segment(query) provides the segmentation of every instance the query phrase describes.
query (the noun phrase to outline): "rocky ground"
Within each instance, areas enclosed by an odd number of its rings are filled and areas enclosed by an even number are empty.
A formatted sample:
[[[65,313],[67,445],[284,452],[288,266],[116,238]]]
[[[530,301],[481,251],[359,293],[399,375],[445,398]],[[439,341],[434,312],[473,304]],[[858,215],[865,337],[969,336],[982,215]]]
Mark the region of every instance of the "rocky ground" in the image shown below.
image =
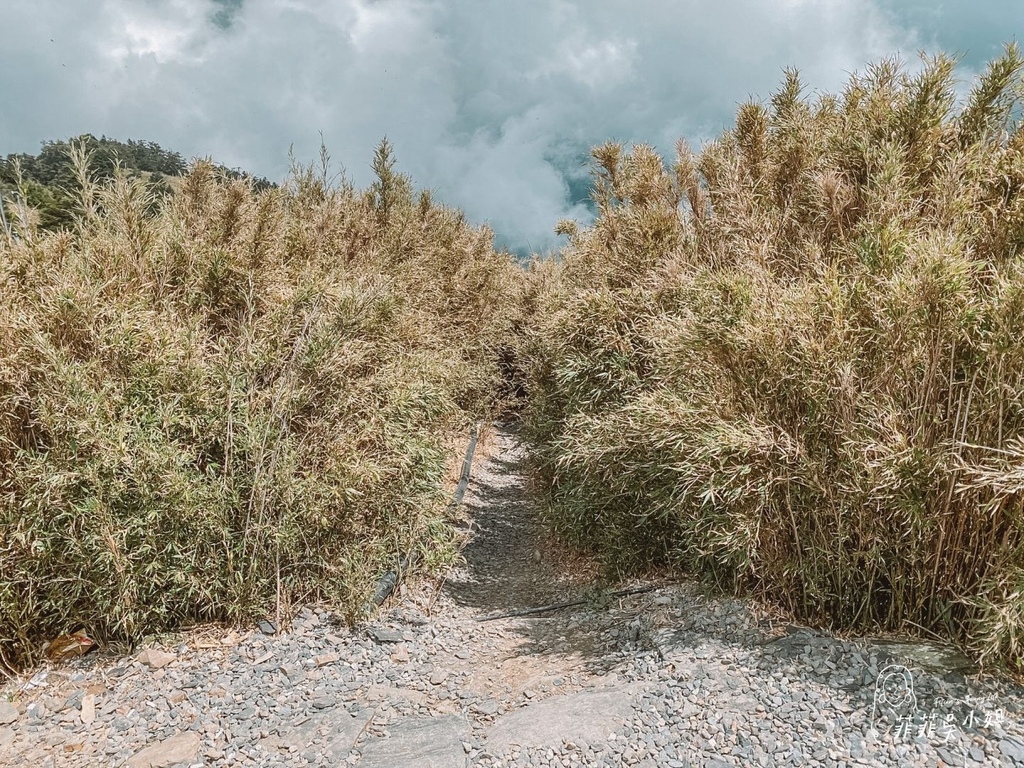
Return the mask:
[[[206,628],[128,657],[100,653],[35,673],[0,688],[0,764],[7,766],[364,766],[686,766],[881,765],[960,766],[1024,764],[1024,691],[1009,682],[973,675],[954,654],[920,645],[843,640],[775,621],[747,602],[707,598],[694,584],[665,584],[645,593],[613,598],[590,589],[592,573],[544,546],[526,503],[519,467],[520,450],[507,430],[496,435],[493,454],[477,462],[467,502],[474,531],[465,551],[466,565],[439,582],[423,581],[395,596],[375,620],[350,632],[327,609],[305,608],[282,633]],[[478,621],[482,617],[590,594],[586,604],[543,614]]]

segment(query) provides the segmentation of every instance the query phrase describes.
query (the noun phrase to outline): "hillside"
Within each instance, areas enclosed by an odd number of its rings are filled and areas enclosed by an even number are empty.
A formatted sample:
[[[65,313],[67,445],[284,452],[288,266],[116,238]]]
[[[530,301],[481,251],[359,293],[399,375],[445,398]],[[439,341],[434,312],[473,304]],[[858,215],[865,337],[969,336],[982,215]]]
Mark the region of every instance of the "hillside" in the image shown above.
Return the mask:
[[[188,164],[180,153],[164,149],[154,142],[130,139],[124,142],[103,136],[97,139],[89,133],[68,139],[43,141],[39,154],[12,153],[0,157],[0,197],[9,200],[16,196],[25,200],[38,214],[40,227],[44,230],[54,230],[69,227],[73,221],[80,182],[76,177],[70,154],[71,146],[78,146],[91,154],[90,173],[94,182],[101,183],[111,180],[118,165],[130,176],[145,179],[154,198],[163,199],[173,190],[169,181],[181,177],[187,172]],[[226,178],[251,180],[258,190],[275,186],[265,178],[252,176],[242,171],[214,165]]]

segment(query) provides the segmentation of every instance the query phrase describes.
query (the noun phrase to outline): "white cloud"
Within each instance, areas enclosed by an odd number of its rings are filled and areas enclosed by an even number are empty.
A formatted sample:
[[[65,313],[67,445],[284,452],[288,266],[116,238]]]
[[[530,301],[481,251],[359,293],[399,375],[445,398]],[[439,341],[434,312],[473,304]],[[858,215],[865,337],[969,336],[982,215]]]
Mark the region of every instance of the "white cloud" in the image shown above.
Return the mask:
[[[109,24],[106,35],[98,38],[101,43],[106,39],[110,41],[110,48],[105,52],[119,64],[130,58],[152,56],[158,64],[164,64],[191,57],[199,58],[196,43],[209,36],[207,31],[208,7],[202,0],[180,0],[159,4],[121,1],[103,6],[103,14]]]
[[[8,28],[18,31],[0,51],[0,91],[7,101],[0,113],[0,152],[35,151],[39,141],[87,132],[153,140],[189,155],[212,155],[220,161],[278,178],[285,174],[289,144],[301,159],[314,159],[322,131],[329,148],[359,185],[369,183],[371,150],[384,133],[395,143],[401,170],[477,220],[488,221],[511,244],[543,250],[555,244],[552,228],[559,218],[587,216],[570,194],[582,172],[578,164],[590,145],[609,139],[653,143],[668,152],[677,137],[710,138],[730,123],[737,104],[750,97],[767,98],[787,65],[798,66],[811,89],[839,89],[850,72],[899,49],[912,58],[916,49],[937,39],[934,9],[902,10],[880,0],[779,0],[775,2],[672,0],[518,0],[253,0],[215,5],[213,0],[38,0],[4,9]],[[212,23],[225,4],[233,8],[227,30]]]

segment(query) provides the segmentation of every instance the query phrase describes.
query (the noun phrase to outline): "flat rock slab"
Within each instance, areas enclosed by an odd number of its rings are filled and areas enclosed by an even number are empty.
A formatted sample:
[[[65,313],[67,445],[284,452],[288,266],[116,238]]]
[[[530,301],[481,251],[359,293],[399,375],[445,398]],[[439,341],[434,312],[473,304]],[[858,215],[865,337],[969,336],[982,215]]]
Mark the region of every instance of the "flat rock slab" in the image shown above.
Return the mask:
[[[194,732],[186,732],[147,747],[128,760],[127,764],[128,768],[164,768],[178,763],[193,762],[197,759],[200,743],[200,736]]]
[[[592,743],[604,741],[633,714],[632,689],[624,688],[601,691],[588,691],[562,696],[555,696],[519,709],[499,718],[487,732],[487,744],[490,751],[501,754],[512,745],[540,747],[561,747],[564,740]]]
[[[463,741],[468,741],[472,735],[470,725],[463,717],[454,715],[434,718],[411,718],[400,720],[389,727],[390,737],[369,741],[360,747],[362,757],[358,764],[362,768],[455,768],[468,765],[468,758],[463,747]]]
[[[412,704],[424,704],[428,701],[428,697],[425,693],[409,688],[396,687],[392,686],[371,685],[367,691],[365,697],[368,702],[384,701],[388,701],[392,703],[406,702]]]
[[[335,756],[345,757],[354,746],[356,740],[373,717],[372,708],[353,712],[335,710],[327,714],[319,724],[319,732],[324,736],[328,753]]]
[[[327,752],[334,756],[345,757],[353,747],[355,741],[373,716],[373,709],[350,711],[339,707],[331,709],[323,714],[315,714],[302,722],[283,730],[283,736],[271,736],[263,740],[264,745],[286,751],[303,751],[310,747],[316,739],[323,738],[327,744]]]
[[[975,670],[975,664],[956,648],[947,644],[879,639],[871,638],[870,644],[886,653],[918,665],[926,670],[941,672],[961,671],[970,672]]]

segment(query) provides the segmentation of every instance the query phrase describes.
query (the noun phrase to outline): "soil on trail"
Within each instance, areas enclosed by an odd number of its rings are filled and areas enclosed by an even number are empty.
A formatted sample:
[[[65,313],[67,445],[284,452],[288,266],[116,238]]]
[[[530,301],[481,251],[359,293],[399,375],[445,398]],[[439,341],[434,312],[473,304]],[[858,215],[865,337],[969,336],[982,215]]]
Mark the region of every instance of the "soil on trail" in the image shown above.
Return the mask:
[[[0,688],[0,766],[125,766],[129,768],[219,766],[354,766],[365,768],[628,765],[682,768],[702,766],[1007,766],[1024,764],[1024,694],[1008,681],[975,676],[946,650],[839,639],[814,630],[780,623],[748,601],[711,597],[692,582],[665,583],[646,593],[611,600],[593,591],[594,568],[547,541],[526,493],[523,448],[508,425],[488,437],[474,464],[464,507],[469,528],[462,565],[441,577],[424,577],[403,585],[374,618],[353,629],[340,624],[329,606],[304,607],[280,633],[218,627],[167,637],[131,657],[103,651],[62,665],[41,668]],[[480,621],[490,615],[571,600],[590,592],[595,599],[563,610]]]
[[[472,655],[479,671],[475,676],[475,688],[489,695],[517,695],[533,686],[548,690],[555,679],[565,690],[578,688],[608,671],[608,653],[619,646],[606,631],[622,619],[618,611],[593,611],[582,605],[574,611],[554,611],[527,617],[514,616],[479,622],[490,615],[540,607],[580,598],[593,588],[594,566],[567,553],[547,537],[526,491],[526,450],[516,437],[513,425],[500,425],[487,445],[488,450],[474,463],[464,505],[471,533],[463,550],[464,562],[445,577],[439,602],[434,605],[432,614],[452,617],[475,629],[472,635],[480,639]],[[589,621],[580,621],[580,612],[588,614]]]
[[[455,570],[447,577],[446,591],[457,604],[488,613],[549,604],[565,597],[572,584],[540,553],[541,528],[524,491],[524,470],[525,452],[509,428],[505,428],[495,434],[490,453],[473,468],[471,484],[464,502],[471,523],[472,537],[464,549],[465,565]]]

